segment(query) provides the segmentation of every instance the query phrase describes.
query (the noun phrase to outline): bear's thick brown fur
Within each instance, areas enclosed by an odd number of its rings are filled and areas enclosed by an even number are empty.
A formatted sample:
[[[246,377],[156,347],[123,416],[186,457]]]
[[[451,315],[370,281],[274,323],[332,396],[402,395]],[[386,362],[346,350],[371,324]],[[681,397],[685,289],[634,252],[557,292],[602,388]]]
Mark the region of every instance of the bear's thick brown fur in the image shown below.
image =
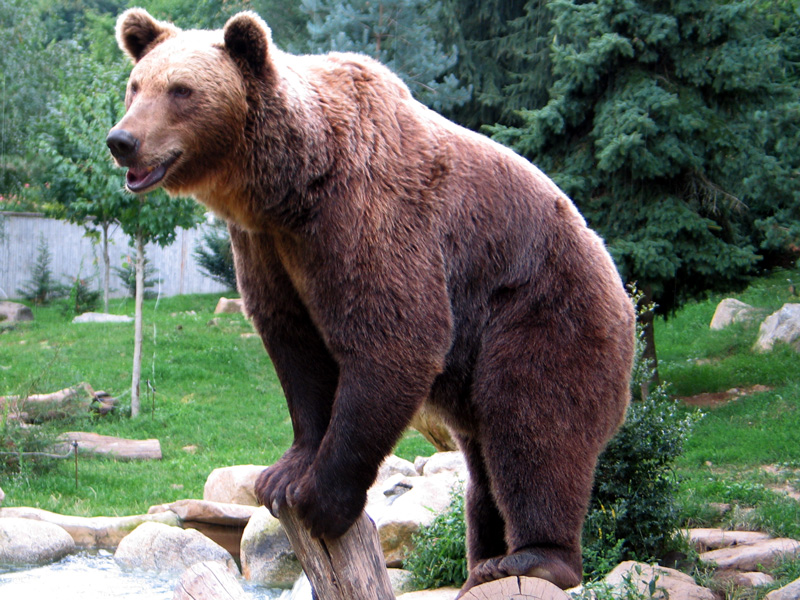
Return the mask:
[[[498,144],[443,119],[414,100],[403,83],[379,63],[360,55],[290,56],[274,47],[268,28],[254,12],[235,15],[221,31],[181,31],[135,8],[121,15],[117,28],[119,44],[135,61],[126,96],[127,113],[107,139],[119,164],[128,167],[127,188],[138,193],[162,186],[170,193],[193,196],[229,221],[240,292],[277,370],[287,399],[295,435],[293,447],[257,481],[258,499],[274,510],[286,502],[295,505],[315,536],[339,537],[359,515],[382,458],[388,455],[423,401],[449,424],[466,456],[470,472],[467,500],[469,579],[464,588],[507,575],[536,575],[567,588],[581,579],[580,537],[597,456],[625,416],[634,341],[634,313],[611,258],[567,197],[540,170]]]

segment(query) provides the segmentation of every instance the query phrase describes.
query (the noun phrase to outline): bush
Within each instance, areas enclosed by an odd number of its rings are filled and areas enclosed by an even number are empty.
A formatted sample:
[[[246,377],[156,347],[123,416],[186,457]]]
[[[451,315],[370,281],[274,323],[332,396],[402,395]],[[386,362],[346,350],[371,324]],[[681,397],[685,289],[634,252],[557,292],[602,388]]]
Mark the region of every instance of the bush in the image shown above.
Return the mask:
[[[97,289],[91,289],[88,280],[77,275],[72,281],[68,288],[69,292],[68,299],[64,307],[64,312],[68,314],[80,315],[86,312],[94,311],[98,306],[101,295],[101,291]]]
[[[30,280],[21,288],[17,290],[21,297],[30,301],[35,305],[47,305],[53,299],[63,296],[65,292],[64,287],[55,281],[50,267],[52,258],[45,236],[40,236],[37,252],[37,257],[32,271]]]
[[[136,260],[128,256],[127,260],[122,262],[121,267],[113,267],[114,272],[118,275],[131,298],[135,297],[136,291]],[[157,296],[151,289],[161,282],[161,279],[152,277],[155,270],[149,263],[145,256],[144,263],[144,283],[143,298],[148,299]]]
[[[429,526],[423,527],[413,537],[413,550],[404,563],[404,568],[412,572],[414,586],[420,589],[424,589],[448,586],[460,587],[466,579],[468,574],[466,555],[466,534],[465,509],[463,489],[453,490],[450,504],[445,512],[437,516]]]
[[[230,239],[225,222],[215,218],[208,230],[203,234],[202,242],[195,247],[194,257],[202,272],[211,279],[233,290],[237,290],[237,285],[232,251]]]

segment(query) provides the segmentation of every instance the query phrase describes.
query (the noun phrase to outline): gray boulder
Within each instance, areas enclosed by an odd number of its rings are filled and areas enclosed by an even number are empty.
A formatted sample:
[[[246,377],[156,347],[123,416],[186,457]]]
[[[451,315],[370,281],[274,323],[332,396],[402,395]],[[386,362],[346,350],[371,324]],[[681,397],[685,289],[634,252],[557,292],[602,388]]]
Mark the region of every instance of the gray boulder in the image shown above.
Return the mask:
[[[77,316],[72,321],[72,323],[124,323],[133,322],[134,318],[124,315],[119,315],[104,313],[88,312]]]
[[[719,569],[733,569],[741,571],[753,571],[771,568],[780,558],[800,556],[800,542],[786,538],[777,538],[705,552],[699,555],[700,562],[716,565]]]
[[[13,517],[11,518],[0,518],[0,565],[20,566],[31,565],[42,565],[57,561],[75,550],[75,544],[71,536],[62,528],[54,524]]]
[[[138,527],[121,541],[114,556],[116,563],[127,569],[139,569],[171,575],[179,574],[196,563],[208,561],[220,562],[234,574],[238,574],[238,569],[234,560],[229,552],[196,530],[189,529],[185,530],[154,522],[147,522]]]
[[[710,589],[697,585],[692,577],[679,571],[664,567],[650,565],[633,561],[625,561],[619,565],[608,574],[604,580],[607,585],[621,592],[627,592],[627,586],[633,586],[638,593],[644,597],[659,600],[679,599],[684,600],[716,600],[715,595]],[[655,594],[650,595],[651,584],[655,589]],[[628,593],[622,595],[628,598]]]
[[[259,507],[253,514],[243,532],[240,547],[240,556],[243,575],[248,581],[269,587],[290,588],[302,573],[302,569],[298,560],[279,521],[264,507]]]
[[[760,326],[758,337],[753,350],[764,351],[772,350],[775,342],[782,342],[791,345],[796,350],[800,349],[800,313],[800,304],[787,303],[778,311],[767,317]]]
[[[256,479],[267,466],[251,465],[236,465],[238,466],[225,467],[214,469],[208,477],[204,487],[203,500],[224,503],[241,504],[255,506],[261,505],[255,497],[254,487]]]
[[[710,329],[715,330],[720,330],[734,323],[744,322],[756,318],[758,310],[749,305],[733,298],[726,298],[719,303],[712,318],[710,325]]]
[[[769,593],[765,596],[765,600],[800,600],[800,578],[787,585]]]
[[[33,321],[34,317],[30,308],[20,303],[6,301],[2,301],[0,304],[0,322],[6,322],[10,323],[24,321]]]

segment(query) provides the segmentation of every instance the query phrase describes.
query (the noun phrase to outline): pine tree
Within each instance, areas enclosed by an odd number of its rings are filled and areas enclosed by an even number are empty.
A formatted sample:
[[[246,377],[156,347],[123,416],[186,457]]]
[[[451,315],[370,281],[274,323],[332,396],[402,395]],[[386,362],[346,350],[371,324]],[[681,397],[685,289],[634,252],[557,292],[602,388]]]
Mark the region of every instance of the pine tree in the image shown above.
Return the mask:
[[[30,301],[35,305],[46,305],[54,298],[64,296],[64,287],[57,282],[53,276],[51,268],[52,256],[46,239],[40,235],[37,251],[37,257],[32,269],[30,280],[21,288],[16,291],[22,297]]]
[[[344,3],[333,0],[302,0],[302,8],[309,16],[308,29],[310,36],[309,49],[313,52],[346,51],[367,54],[385,64],[401,77],[409,87],[416,98],[430,107],[440,111],[465,103],[470,97],[470,89],[462,85],[450,71],[458,59],[457,47],[446,48],[436,38],[432,25],[441,19],[442,3],[423,0],[360,0]]]
[[[765,235],[756,232],[768,219],[784,220],[773,193],[756,185],[769,172],[770,185],[795,187],[786,161],[770,154],[769,140],[779,134],[769,121],[791,122],[796,133],[799,114],[784,111],[798,96],[786,79],[786,52],[752,1],[672,0],[663,3],[650,0],[594,0],[550,0],[553,83],[546,106],[521,113],[525,123],[519,127],[494,127],[495,137],[535,161],[576,201],[589,223],[603,235],[624,277],[639,284],[662,314],[669,314],[684,302],[713,290],[729,290],[746,282],[758,263]],[[798,201],[788,199],[788,212],[796,215]]]
[[[203,273],[214,281],[226,286],[231,290],[237,290],[237,284],[231,243],[226,224],[223,220],[215,219],[203,234],[201,242],[196,245],[194,252],[194,257]]]

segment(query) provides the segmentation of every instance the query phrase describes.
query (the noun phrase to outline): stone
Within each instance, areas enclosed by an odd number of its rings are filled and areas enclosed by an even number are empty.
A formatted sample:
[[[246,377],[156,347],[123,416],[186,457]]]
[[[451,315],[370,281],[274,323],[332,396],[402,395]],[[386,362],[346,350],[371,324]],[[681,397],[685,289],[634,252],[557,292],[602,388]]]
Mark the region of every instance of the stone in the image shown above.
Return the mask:
[[[762,569],[768,569],[783,557],[791,557],[800,555],[800,542],[785,538],[776,538],[745,545],[741,545],[704,552],[699,555],[699,561],[714,564],[721,569],[733,569],[741,571],[754,571]]]
[[[12,323],[24,321],[34,321],[34,316],[31,309],[26,305],[19,303],[7,301],[0,301],[0,323]]]
[[[759,572],[745,572],[743,573],[737,573],[732,577],[732,581],[736,586],[753,588],[771,584],[775,582],[774,577],[768,574]]]
[[[466,463],[463,454],[457,450],[450,452],[441,452],[433,455],[426,461],[422,471],[423,476],[430,476],[445,472],[455,473],[462,481],[466,481],[468,477]]]
[[[208,477],[204,487],[203,499],[209,501],[256,506],[260,505],[255,496],[254,487],[256,479],[267,466],[249,465],[239,465],[228,467],[223,467],[213,470]]]
[[[456,588],[452,588],[446,587],[433,590],[427,590],[405,593],[397,597],[397,600],[453,600],[460,591]]]
[[[244,313],[243,302],[241,299],[229,299],[221,296],[214,311],[214,314],[229,314]]]
[[[12,566],[43,565],[57,561],[75,551],[75,543],[70,535],[62,528],[54,524],[13,517],[0,518],[0,565]]]
[[[184,572],[174,590],[172,600],[246,600],[248,597],[237,579],[225,566],[218,562],[207,561],[194,564]]]
[[[174,526],[180,526],[180,519],[175,513],[167,512],[156,515],[142,515],[115,517],[83,517],[62,515],[41,509],[25,507],[9,507],[0,509],[0,519],[7,517],[21,518],[49,523],[60,527],[70,535],[78,549],[104,549],[111,550],[116,549],[122,539],[144,522],[156,522]]]
[[[189,521],[244,528],[257,508],[253,506],[192,499],[186,499],[170,503],[153,506],[148,510],[148,514],[156,514],[167,511],[174,513],[184,522]]]
[[[717,528],[697,528],[684,531],[684,535],[695,549],[699,552],[705,552],[722,548],[753,543],[769,539],[770,535],[760,532],[736,531],[728,531]]]
[[[793,346],[795,350],[799,350],[800,330],[800,304],[787,303],[778,311],[767,317],[761,324],[757,340],[753,350],[764,351],[772,350],[776,340]]]
[[[114,555],[115,560],[122,568],[152,571],[167,575],[177,575],[197,563],[211,560],[221,563],[234,574],[238,574],[238,569],[234,560],[229,552],[196,530],[190,529],[185,530],[154,522],[146,522],[138,527],[121,541]]]
[[[390,455],[384,459],[380,467],[375,481],[372,486],[382,483],[390,477],[399,474],[409,477],[417,476],[420,474],[416,469],[414,464],[395,455]]]
[[[413,578],[413,574],[407,570],[399,568],[390,568],[387,569],[392,588],[396,596],[403,593],[414,591]]]
[[[800,600],[800,578],[787,585],[777,590],[772,591],[765,596],[765,600]]]
[[[746,321],[756,317],[757,311],[755,308],[745,303],[733,298],[726,298],[719,303],[712,318],[710,325],[710,329],[715,330],[720,330],[732,324]]]
[[[715,595],[710,589],[697,585],[692,577],[677,570],[633,561],[625,561],[612,570],[603,580],[607,585],[623,593],[630,584],[644,597],[659,600],[679,599],[684,600],[715,600]],[[651,597],[649,590],[654,581],[655,592]]]
[[[460,485],[460,479],[452,471],[444,471],[435,475],[424,477],[390,478],[381,486],[371,488],[368,494],[367,512],[376,524],[387,566],[392,567],[400,566],[412,547],[411,537],[423,526],[429,525],[437,515],[443,513],[450,504],[453,489]],[[397,490],[399,484],[404,490]]]
[[[243,532],[240,545],[240,556],[243,576],[250,582],[269,587],[290,588],[302,574],[302,568],[278,520],[264,507],[259,507],[253,514]]]
[[[104,313],[88,312],[77,316],[72,321],[72,323],[126,323],[133,322],[133,317],[123,315],[119,315]]]

